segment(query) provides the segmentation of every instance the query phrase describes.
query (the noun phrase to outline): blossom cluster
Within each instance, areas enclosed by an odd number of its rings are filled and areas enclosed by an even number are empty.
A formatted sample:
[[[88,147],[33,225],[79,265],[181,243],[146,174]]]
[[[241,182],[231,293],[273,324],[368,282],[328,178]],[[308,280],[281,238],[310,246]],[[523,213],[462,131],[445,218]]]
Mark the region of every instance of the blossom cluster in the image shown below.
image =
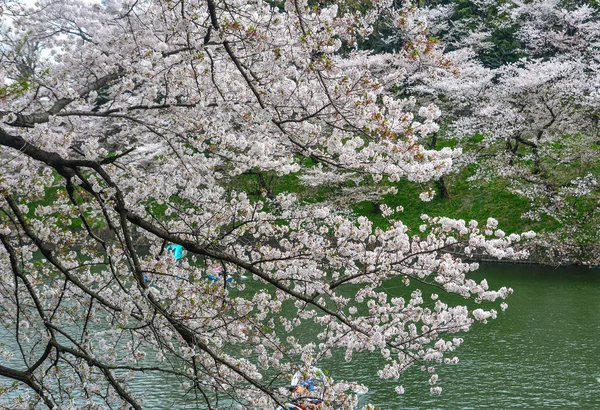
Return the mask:
[[[391,0],[376,1],[368,13],[343,11],[334,6],[310,6],[307,1],[286,0],[281,8],[271,2],[236,0],[200,0],[94,4],[76,0],[41,0],[33,6],[6,4],[13,28],[0,45],[8,50],[0,63],[7,79],[28,83],[20,92],[7,96],[0,112],[0,155],[2,159],[0,206],[1,321],[20,348],[2,355],[11,360],[1,367],[0,376],[25,381],[32,395],[19,394],[20,407],[142,408],[144,398],[130,392],[132,383],[151,371],[177,377],[182,396],[197,398],[213,409],[222,402],[241,408],[277,408],[289,399],[286,376],[316,364],[340,348],[348,361],[356,351],[380,353],[387,362],[378,375],[396,380],[411,365],[426,363],[432,393],[441,393],[434,365],[457,362],[455,351],[463,339],[450,335],[495,317],[497,310],[444,303],[442,296],[425,297],[431,286],[485,303],[503,299],[512,292],[506,288],[493,289],[468,277],[477,266],[451,254],[456,247],[468,254],[477,247],[496,257],[521,257],[524,252],[512,248],[521,236],[504,234],[491,218],[482,229],[474,222],[424,216],[421,232],[413,232],[396,217],[400,209],[381,207],[390,227],[382,228],[334,203],[304,202],[291,192],[252,192],[244,186],[250,176],[294,178],[311,186],[352,181],[395,182],[403,178],[425,183],[446,173],[461,150],[424,148],[421,138],[437,131],[440,111],[433,103],[418,108],[412,99],[399,98],[394,88],[422,63],[442,65],[413,7],[397,8]],[[380,17],[417,37],[403,52],[377,55],[351,47],[370,34]],[[337,373],[321,389],[322,409],[353,409],[362,386]],[[380,286],[390,281],[423,286],[392,298]],[[31,60],[20,58],[26,44],[33,46]],[[1,404],[17,397],[1,390]],[[307,328],[314,332],[310,341],[300,336]]]

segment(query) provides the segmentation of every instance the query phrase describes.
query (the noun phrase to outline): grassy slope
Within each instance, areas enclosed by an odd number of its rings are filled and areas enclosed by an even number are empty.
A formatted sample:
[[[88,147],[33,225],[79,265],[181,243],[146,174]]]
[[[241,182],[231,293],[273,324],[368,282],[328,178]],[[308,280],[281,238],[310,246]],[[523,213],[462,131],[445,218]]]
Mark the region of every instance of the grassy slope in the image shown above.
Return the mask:
[[[436,197],[430,202],[424,202],[419,199],[419,194],[425,190],[424,186],[406,181],[401,181],[394,185],[399,189],[396,195],[386,195],[380,202],[394,208],[401,205],[405,210],[397,217],[413,230],[417,230],[421,222],[420,216],[424,214],[468,220],[474,219],[483,224],[490,216],[499,220],[499,227],[507,233],[518,233],[529,230],[541,231],[546,229],[553,230],[558,226],[554,221],[547,218],[538,222],[522,219],[520,215],[529,210],[529,201],[510,193],[503,182],[498,181],[479,188],[472,188],[472,184],[467,182],[468,170],[460,174],[446,177],[446,181],[450,194],[450,199]],[[329,187],[308,188],[299,184],[295,176],[289,175],[270,180],[269,188],[272,194],[283,192],[294,192],[306,202],[319,202],[336,195],[337,189]],[[368,217],[376,226],[385,227],[387,223],[385,218],[378,212],[371,201],[365,201],[354,204],[353,210],[356,214]],[[245,175],[234,184],[235,188],[245,190],[257,199],[261,199],[259,193],[261,188],[256,175]]]
[[[414,229],[421,224],[420,214],[427,214],[433,216],[445,216],[457,219],[469,220],[474,219],[483,224],[490,217],[495,217],[499,222],[499,227],[508,233],[521,232],[532,229],[537,231],[555,228],[555,224],[549,220],[544,220],[537,222],[522,219],[521,215],[528,210],[529,204],[527,200],[510,193],[501,182],[491,183],[483,188],[471,189],[465,180],[459,176],[446,180],[450,193],[450,199],[436,197],[430,202],[423,202],[417,197],[424,188],[409,182],[403,182],[398,185],[399,191],[397,195],[387,195],[382,202],[392,207],[400,205],[405,209],[400,218],[405,224]],[[376,225],[383,226],[385,222],[382,216],[374,212],[372,202],[361,202],[356,205],[354,209],[359,214],[369,217]]]
[[[394,195],[386,195],[380,202],[394,208],[401,205],[405,211],[396,217],[416,232],[421,222],[420,215],[425,214],[432,216],[443,216],[467,220],[474,219],[481,223],[485,222],[489,216],[499,220],[499,228],[508,233],[527,231],[531,229],[538,232],[545,230],[553,230],[558,227],[555,221],[548,219],[537,222],[522,219],[521,215],[529,209],[528,201],[509,192],[501,181],[495,182],[479,188],[472,188],[467,181],[468,174],[464,171],[462,174],[447,176],[446,181],[450,194],[450,199],[436,197],[430,202],[424,202],[419,199],[419,193],[425,190],[424,186],[406,181],[401,181],[395,184],[399,192]],[[262,180],[268,179],[267,185],[272,195],[282,192],[294,192],[303,200],[309,202],[321,202],[334,195],[336,190],[329,187],[308,188],[299,184],[296,176],[290,175],[279,177],[263,173]],[[260,191],[264,185],[260,183],[257,175],[244,175],[230,185],[233,189],[246,191],[257,200],[264,198]],[[386,219],[378,212],[370,201],[356,203],[353,210],[356,214],[368,217],[376,226],[385,227],[387,223]],[[47,205],[55,201],[58,195],[64,195],[63,189],[51,188],[46,191],[45,197],[31,203],[29,216],[34,218],[33,210],[36,205]],[[70,220],[71,228],[81,228],[81,221],[76,218]],[[154,206],[152,210],[161,216],[164,212],[164,207]]]

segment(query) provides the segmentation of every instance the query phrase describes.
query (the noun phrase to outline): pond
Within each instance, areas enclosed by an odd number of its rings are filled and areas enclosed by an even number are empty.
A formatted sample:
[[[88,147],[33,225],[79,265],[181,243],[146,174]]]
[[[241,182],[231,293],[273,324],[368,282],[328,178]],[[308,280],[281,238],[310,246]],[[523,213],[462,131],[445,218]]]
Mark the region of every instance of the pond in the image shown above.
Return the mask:
[[[343,368],[369,385],[370,392],[362,399],[377,404],[383,409],[464,409],[517,408],[521,409],[558,408],[599,408],[600,398],[600,270],[584,268],[555,268],[531,265],[487,264],[474,274],[474,278],[487,278],[491,288],[505,285],[513,288],[515,292],[508,300],[509,308],[496,319],[485,325],[475,326],[470,332],[462,334],[465,342],[457,352],[460,364],[440,367],[438,385],[444,389],[440,396],[430,396],[426,374],[415,368],[405,373],[401,382],[407,392],[400,396],[394,393],[392,384],[372,379],[373,365],[366,357],[340,366],[339,373]]]
[[[507,264],[485,264],[472,276],[476,279],[487,279],[491,288],[503,286],[512,287],[515,292],[508,300],[509,308],[488,324],[476,326],[469,332],[457,334],[466,341],[457,352],[460,363],[437,368],[440,378],[437,385],[443,388],[442,395],[430,395],[427,375],[415,367],[406,372],[398,383],[378,379],[376,373],[381,363],[374,355],[355,355],[354,360],[348,363],[343,360],[343,354],[335,355],[332,361],[320,363],[333,377],[356,380],[368,386],[370,391],[361,397],[361,404],[374,403],[384,410],[407,409],[470,409],[511,408],[526,409],[579,407],[584,408],[596,408],[600,401],[600,269],[566,267],[556,268],[533,265]],[[159,394],[153,397],[149,393],[153,382],[149,379],[143,387],[150,409],[183,408],[185,402]],[[406,294],[408,289],[399,281],[385,284],[389,294]],[[406,394],[398,395],[393,391],[397,383],[404,386]]]
[[[479,280],[486,278],[492,289],[507,285],[516,291],[508,300],[509,308],[488,324],[475,326],[470,332],[457,334],[466,340],[457,353],[460,359],[459,364],[442,366],[436,369],[440,377],[437,385],[443,388],[442,395],[430,395],[427,375],[415,367],[405,373],[399,382],[382,381],[375,376],[381,362],[376,355],[355,355],[353,362],[344,362],[342,353],[319,365],[337,379],[356,380],[368,386],[369,392],[361,396],[361,403],[375,403],[382,409],[466,409],[513,408],[526,409],[579,407],[584,408],[596,408],[600,402],[600,277],[600,269],[574,268],[555,268],[532,265],[486,264],[472,276]],[[149,374],[136,379],[135,392],[144,396],[146,403],[145,408],[156,410],[166,409],[203,408],[192,404],[195,400],[191,397],[181,397],[176,393],[179,382]],[[406,295],[409,291],[399,280],[386,283],[385,287],[391,295]],[[394,386],[402,384],[406,393],[400,396],[394,392]],[[0,379],[0,385],[6,385],[9,381]]]

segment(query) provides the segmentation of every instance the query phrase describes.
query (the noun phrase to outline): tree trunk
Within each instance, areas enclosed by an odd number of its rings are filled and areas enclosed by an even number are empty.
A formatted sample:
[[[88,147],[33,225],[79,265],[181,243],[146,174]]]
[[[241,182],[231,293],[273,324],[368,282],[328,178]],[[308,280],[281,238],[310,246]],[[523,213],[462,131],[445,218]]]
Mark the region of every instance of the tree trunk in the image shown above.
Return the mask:
[[[439,194],[440,198],[445,199],[449,199],[450,197],[449,192],[446,185],[443,177],[440,177],[439,179],[435,181],[435,185],[439,192]]]

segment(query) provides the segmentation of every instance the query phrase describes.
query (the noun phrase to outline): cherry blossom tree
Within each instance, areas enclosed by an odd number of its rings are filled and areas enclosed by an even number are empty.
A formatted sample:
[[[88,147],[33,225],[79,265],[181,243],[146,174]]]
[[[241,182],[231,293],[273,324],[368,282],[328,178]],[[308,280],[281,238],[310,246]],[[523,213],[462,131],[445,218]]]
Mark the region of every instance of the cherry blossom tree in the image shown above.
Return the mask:
[[[302,201],[291,191],[262,197],[248,194],[239,183],[248,172],[271,173],[312,185],[360,178],[372,181],[431,180],[449,170],[457,150],[426,150],[417,139],[435,130],[439,110],[431,104],[412,114],[411,101],[394,97],[394,85],[403,81],[416,55],[429,53],[421,30],[414,30],[414,40],[398,53],[373,55],[353,48],[381,18],[403,29],[417,28],[411,7],[395,8],[391,1],[375,1],[367,12],[339,12],[337,6],[319,6],[300,1],[179,0],[86,2],[41,0],[34,6],[5,1],[3,10],[7,31],[3,40],[0,145],[0,233],[2,353],[0,377],[17,382],[0,389],[2,404],[12,408],[144,408],[144,397],[132,391],[131,383],[151,372],[178,379],[181,392],[207,408],[275,408],[294,398],[283,387],[298,368],[308,372],[335,349],[344,349],[347,361],[356,352],[380,352],[387,363],[378,375],[395,380],[411,365],[421,365],[429,373],[433,393],[439,393],[435,366],[455,361],[455,350],[463,340],[453,334],[497,316],[496,307],[476,308],[445,303],[434,291],[458,294],[479,303],[506,298],[511,289],[493,289],[468,277],[478,265],[465,262],[448,251],[484,249],[493,256],[519,258],[526,253],[512,248],[522,235],[505,235],[491,218],[484,224],[424,215],[420,232],[409,232],[394,209],[382,206],[390,227],[374,229],[370,221],[331,204]],[[359,387],[349,375],[335,374],[319,393],[323,409],[355,408]],[[403,297],[391,298],[378,287],[388,280],[419,284]],[[41,50],[36,59],[25,59],[16,46],[30,44]],[[310,341],[294,335],[295,329],[318,329]],[[181,259],[171,251],[176,245],[185,251]]]
[[[554,262],[598,263],[596,246],[598,242],[597,219],[600,194],[597,178],[598,162],[598,76],[599,68],[597,39],[600,22],[598,11],[588,5],[568,4],[559,1],[499,2],[476,1],[473,5],[485,11],[484,16],[503,16],[494,25],[511,28],[513,40],[520,45],[518,53],[523,57],[513,64],[509,60],[496,67],[485,66],[484,52],[493,46],[493,32],[480,20],[476,23],[468,19],[450,28],[446,23],[453,12],[447,6],[427,12],[436,31],[442,35],[441,43],[452,50],[445,54],[452,62],[453,69],[440,71],[412,89],[424,101],[433,101],[441,107],[450,123],[445,136],[457,139],[464,152],[461,164],[475,163],[478,169],[472,179],[476,181],[505,180],[510,190],[530,200],[531,208],[523,216],[537,221],[545,216],[555,220],[562,228],[543,240],[548,244]],[[464,33],[471,26],[470,36]]]

